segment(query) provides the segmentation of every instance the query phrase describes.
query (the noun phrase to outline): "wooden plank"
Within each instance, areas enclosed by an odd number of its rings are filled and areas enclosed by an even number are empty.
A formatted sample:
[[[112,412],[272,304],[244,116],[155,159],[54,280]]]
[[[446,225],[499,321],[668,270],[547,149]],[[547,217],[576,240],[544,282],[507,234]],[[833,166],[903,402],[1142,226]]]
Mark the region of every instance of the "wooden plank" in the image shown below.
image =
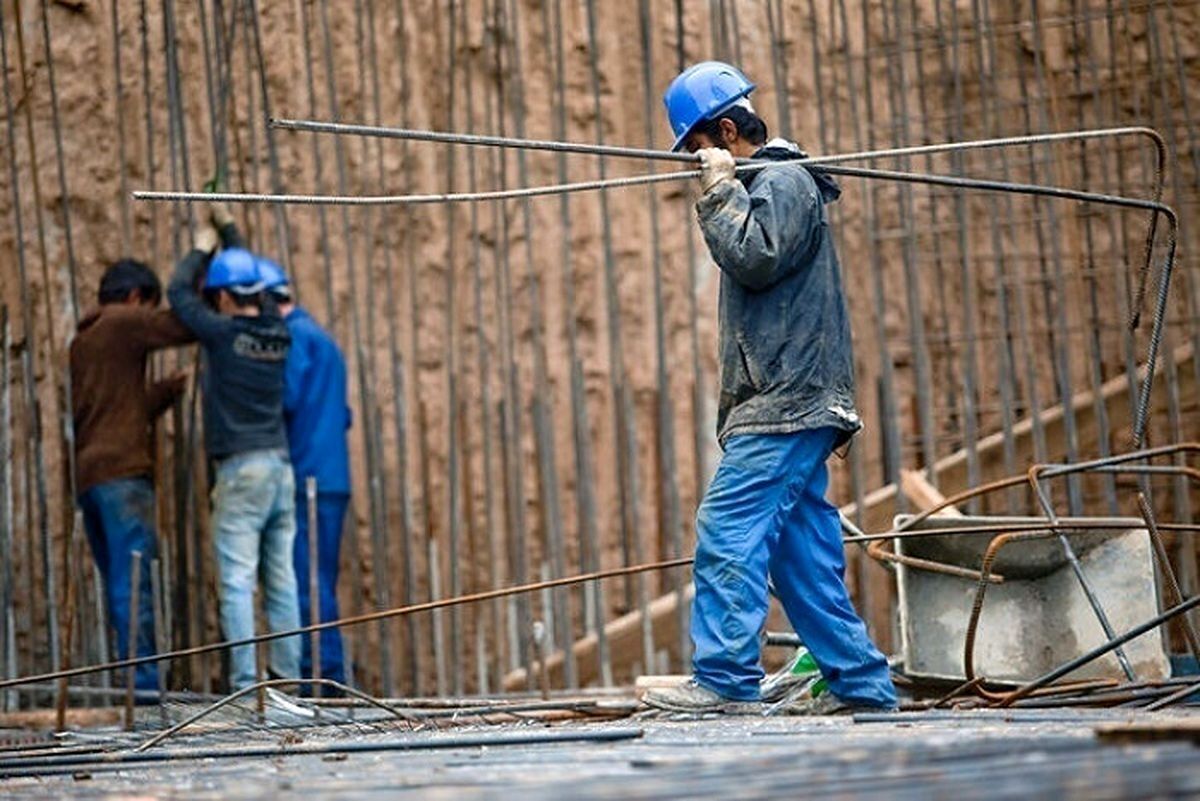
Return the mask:
[[[1093,730],[1098,739],[1106,743],[1119,745],[1172,740],[1181,740],[1200,745],[1200,719],[1190,718],[1173,718],[1168,719],[1098,724]]]
[[[922,511],[926,511],[934,508],[945,502],[945,496],[927,480],[922,472],[906,469],[901,471],[901,489],[906,498]],[[956,507],[951,505],[937,512],[934,517],[963,517],[962,512]]]

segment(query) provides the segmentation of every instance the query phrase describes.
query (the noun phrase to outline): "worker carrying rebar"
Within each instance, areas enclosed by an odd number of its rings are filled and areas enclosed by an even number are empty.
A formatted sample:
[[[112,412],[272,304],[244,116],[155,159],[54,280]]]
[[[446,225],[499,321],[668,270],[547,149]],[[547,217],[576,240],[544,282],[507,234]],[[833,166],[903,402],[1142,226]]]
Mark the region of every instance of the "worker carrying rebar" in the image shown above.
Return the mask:
[[[310,478],[316,482],[316,560],[319,621],[339,620],[337,593],[340,546],[351,494],[349,453],[347,435],[352,419],[347,400],[347,370],[345,360],[334,338],[317,323],[307,311],[295,303],[287,275],[278,264],[259,255],[259,268],[265,291],[275,298],[292,340],[286,363],[283,409],[296,488],[297,532],[294,549],[294,563],[299,589],[300,619],[306,624],[312,622],[310,576],[311,565],[308,498],[305,485]],[[322,678],[347,683],[342,640],[339,628],[331,628],[320,631],[317,660]],[[310,638],[302,638],[301,675],[307,678],[314,676]]]
[[[126,257],[109,266],[100,280],[98,295],[99,306],[81,319],[70,347],[70,383],[75,442],[76,490],[89,546],[104,583],[108,622],[115,630],[120,659],[130,655],[131,600],[135,581],[139,598],[136,627],[136,654],[143,657],[156,651],[150,574],[158,553],[155,518],[153,423],[186,388],[187,373],[177,373],[163,380],[147,383],[147,360],[152,351],[192,341],[192,333],[167,309],[159,308],[163,289],[157,275],[145,264]],[[157,665],[151,663],[138,666],[135,678],[138,689],[158,689]],[[138,576],[133,576],[134,553],[140,553]]]
[[[197,227],[193,248],[178,264],[167,291],[172,309],[202,345],[203,423],[207,455],[215,464],[212,522],[219,576],[220,621],[225,639],[238,640],[254,636],[254,595],[260,571],[264,582],[266,618],[271,632],[294,629],[300,625],[292,547],[296,533],[294,484],[283,417],[284,370],[291,338],[273,299],[264,293],[255,256],[247,250],[226,206],[213,203],[209,221]],[[297,636],[271,641],[268,666],[273,677],[298,678],[301,645]],[[254,647],[248,644],[230,649],[230,687],[236,691],[258,680]]]
[[[747,99],[755,86],[734,66],[704,61],[676,76],[664,97],[676,151],[686,149],[700,155],[702,195],[695,206],[701,230],[721,274],[719,310],[720,386],[717,433],[724,455],[698,509],[691,634],[694,648],[692,680],[679,687],[650,691],[644,701],[656,707],[683,712],[745,712],[760,708],[760,635],[768,613],[768,575],[790,621],[815,660],[830,691],[804,700],[797,712],[822,715],[857,708],[892,709],[897,701],[888,665],[853,608],[844,581],[844,556],[838,510],[826,500],[828,458],[862,427],[854,405],[854,376],[849,320],[826,206],[841,193],[831,177],[795,164],[737,174],[735,157],[774,162],[803,157],[795,143],[768,138],[767,127]]]

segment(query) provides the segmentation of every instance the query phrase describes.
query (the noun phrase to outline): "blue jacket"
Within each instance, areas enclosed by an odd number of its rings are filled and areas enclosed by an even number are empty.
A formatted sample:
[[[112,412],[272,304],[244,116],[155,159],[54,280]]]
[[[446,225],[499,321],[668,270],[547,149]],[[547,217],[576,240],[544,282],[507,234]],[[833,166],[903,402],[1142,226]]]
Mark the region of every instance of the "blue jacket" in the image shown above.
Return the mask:
[[[719,314],[720,392],[718,407],[718,438],[721,443],[736,434],[780,434],[830,426],[841,431],[839,446],[862,426],[854,405],[854,373],[850,329],[837,256],[825,206],[841,193],[836,183],[826,175],[798,166],[769,167],[715,187],[697,201],[698,222],[714,261],[721,270]],[[801,157],[801,151],[795,145],[776,138],[755,154],[755,158],[777,160]]]
[[[351,413],[347,403],[347,371],[344,359],[335,341],[305,310],[297,307],[285,317],[292,340],[285,371],[284,414],[297,493],[305,492],[305,478],[316,477],[320,493],[349,493],[351,489],[347,433],[351,423]]]

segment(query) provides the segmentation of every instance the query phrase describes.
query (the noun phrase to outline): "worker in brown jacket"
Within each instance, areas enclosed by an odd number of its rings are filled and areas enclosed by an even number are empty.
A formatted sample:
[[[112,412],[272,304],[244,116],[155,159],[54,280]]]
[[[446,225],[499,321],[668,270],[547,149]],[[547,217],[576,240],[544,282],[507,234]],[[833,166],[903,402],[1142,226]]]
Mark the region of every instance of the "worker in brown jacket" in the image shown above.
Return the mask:
[[[70,349],[70,370],[75,437],[77,493],[87,537],[105,586],[109,623],[114,627],[121,658],[129,655],[130,610],[133,581],[138,581],[140,599],[137,629],[137,656],[155,653],[150,584],[150,565],[158,553],[155,529],[155,502],[153,480],[152,423],[185,390],[187,374],[180,373],[158,382],[147,382],[147,357],[155,350],[191,342],[194,337],[169,310],[160,308],[162,285],[153,271],[141,262],[123,258],[107,269],[99,285],[99,307],[81,319]],[[139,689],[157,689],[157,667],[152,663],[137,668],[136,684]],[[132,576],[133,552],[141,552],[140,575]]]

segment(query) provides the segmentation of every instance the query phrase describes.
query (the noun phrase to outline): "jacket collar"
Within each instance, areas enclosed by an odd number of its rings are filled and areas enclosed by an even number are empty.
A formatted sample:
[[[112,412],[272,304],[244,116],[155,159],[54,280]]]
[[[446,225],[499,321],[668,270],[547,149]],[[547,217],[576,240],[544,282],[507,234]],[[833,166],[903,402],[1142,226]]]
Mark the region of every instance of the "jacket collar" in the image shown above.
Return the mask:
[[[807,158],[808,154],[795,143],[776,136],[753,154],[752,159],[778,161],[803,158]],[[829,175],[815,165],[811,167],[805,167],[814,179],[821,193],[823,202],[827,204],[836,200],[840,197],[841,191],[839,184]]]

